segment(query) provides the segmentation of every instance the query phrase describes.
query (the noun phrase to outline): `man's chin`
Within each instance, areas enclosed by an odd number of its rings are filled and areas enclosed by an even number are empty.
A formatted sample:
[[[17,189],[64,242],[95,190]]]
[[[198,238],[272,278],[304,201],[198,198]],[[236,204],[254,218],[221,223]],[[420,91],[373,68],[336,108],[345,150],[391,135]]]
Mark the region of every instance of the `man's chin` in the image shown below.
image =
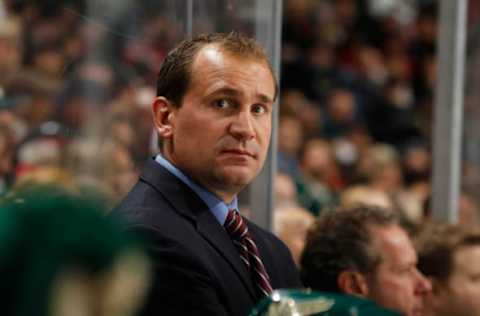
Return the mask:
[[[218,177],[225,187],[238,188],[240,190],[247,185],[252,182],[256,175],[256,173],[252,172],[251,169],[243,167],[233,166],[235,167],[224,168],[220,173]]]
[[[423,309],[418,309],[414,310],[411,314],[411,316],[423,316],[424,314]]]

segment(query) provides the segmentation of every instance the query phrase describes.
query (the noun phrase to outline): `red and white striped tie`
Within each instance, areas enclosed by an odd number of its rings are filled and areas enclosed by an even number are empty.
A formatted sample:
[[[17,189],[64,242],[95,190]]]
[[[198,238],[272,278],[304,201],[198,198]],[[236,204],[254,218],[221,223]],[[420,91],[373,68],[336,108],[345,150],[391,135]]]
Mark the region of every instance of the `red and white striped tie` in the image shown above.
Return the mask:
[[[263,296],[267,296],[273,292],[269,277],[259,256],[258,248],[248,232],[248,227],[240,214],[233,210],[229,210],[225,223],[225,228],[229,234],[239,252],[241,260],[244,262],[248,269],[252,274],[253,281]]]

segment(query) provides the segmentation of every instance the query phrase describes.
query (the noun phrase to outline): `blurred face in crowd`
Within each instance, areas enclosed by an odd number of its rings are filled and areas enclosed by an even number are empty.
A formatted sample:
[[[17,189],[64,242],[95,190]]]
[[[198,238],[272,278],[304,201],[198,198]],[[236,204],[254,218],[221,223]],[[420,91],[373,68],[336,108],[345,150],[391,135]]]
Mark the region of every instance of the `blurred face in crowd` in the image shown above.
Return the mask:
[[[431,164],[430,154],[426,148],[422,147],[414,147],[407,150],[404,160],[405,167],[410,170],[417,172],[423,172],[429,169]]]
[[[10,147],[10,143],[8,137],[9,137],[7,133],[6,129],[4,129],[0,128],[0,179],[11,171],[13,167],[13,153]]]
[[[373,242],[382,256],[381,261],[375,271],[367,276],[368,293],[366,296],[383,306],[400,312],[407,316],[418,316],[423,315],[423,300],[425,295],[431,290],[431,286],[429,282],[417,269],[417,256],[410,239],[405,231],[399,225],[390,225],[385,227],[379,227],[373,226],[369,229],[374,237]]]
[[[383,164],[378,164],[373,174],[372,185],[378,189],[386,192],[391,193],[398,191],[402,185],[402,175],[401,171],[400,166],[397,162],[390,162]]]
[[[22,54],[16,39],[14,38],[6,38],[0,35],[0,70],[7,72],[12,72],[16,71],[21,63],[21,58]]]
[[[454,252],[451,272],[447,280],[443,282],[439,282],[433,279],[433,291],[427,300],[431,313],[428,315],[445,316],[455,315],[470,316],[475,316],[480,315],[480,245],[467,245],[459,248]]]
[[[297,202],[297,193],[295,184],[293,179],[289,175],[277,172],[275,176],[274,186],[275,192],[275,203],[276,207],[279,207],[295,205]]]
[[[266,61],[236,56],[225,52],[216,45],[207,45],[198,52],[192,66],[192,78],[181,104],[176,106],[164,97],[160,97],[154,102],[153,109],[157,130],[165,143],[163,153],[166,158],[193,179],[217,195],[225,201],[229,201],[258,174],[265,160],[270,139],[272,110],[275,93],[275,81]]]
[[[306,146],[302,159],[302,168],[306,174],[316,179],[321,180],[325,180],[327,174],[333,168],[335,163],[332,151],[329,143],[320,139],[315,139],[308,142],[305,146]]]
[[[474,226],[478,225],[479,221],[479,211],[478,206],[472,198],[468,195],[462,192],[459,199],[458,222],[459,224],[466,227],[470,226]]]
[[[302,144],[303,137],[302,124],[298,119],[290,117],[285,117],[280,119],[279,125],[278,149],[283,152],[292,156],[296,156]]]
[[[336,90],[332,95],[329,100],[328,109],[330,117],[333,121],[338,122],[350,122],[353,120],[355,111],[355,101],[353,95],[349,92],[345,90]]]
[[[305,246],[308,229],[312,226],[315,220],[314,216],[305,209],[294,206],[281,209],[276,209],[274,213],[274,232],[288,247],[297,266],[300,266],[300,260],[301,254]]]

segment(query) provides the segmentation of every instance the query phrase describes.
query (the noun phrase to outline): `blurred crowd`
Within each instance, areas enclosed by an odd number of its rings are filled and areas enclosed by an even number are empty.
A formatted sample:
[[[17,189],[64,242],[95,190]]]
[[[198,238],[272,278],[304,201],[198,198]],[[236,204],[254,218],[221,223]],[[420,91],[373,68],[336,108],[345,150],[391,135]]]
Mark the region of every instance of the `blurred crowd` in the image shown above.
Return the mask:
[[[283,28],[281,85],[282,89],[278,134],[278,172],[276,181],[277,209],[288,209],[299,206],[315,216],[332,207],[354,205],[360,203],[379,206],[394,210],[399,213],[405,226],[413,231],[432,218],[431,201],[432,141],[434,93],[437,76],[437,55],[438,1],[304,1],[285,1]],[[478,166],[464,154],[462,186],[459,207],[459,222],[466,225],[477,225],[479,218],[478,199]],[[469,26],[478,21],[478,11],[470,10]],[[467,107],[466,121],[475,120],[467,113],[474,113]],[[473,131],[465,128],[465,138]]]
[[[57,182],[98,193],[112,206],[129,190],[137,175],[137,168],[152,154],[153,130],[150,113],[150,105],[155,96],[154,84],[157,72],[166,50],[183,35],[167,17],[168,11],[153,2],[146,2],[144,6],[132,4],[126,7],[105,2],[95,3],[84,1],[21,1],[7,0],[0,2],[0,193],[29,181]],[[148,12],[161,12],[154,15]]]
[[[280,109],[278,129],[278,170],[275,181],[274,231],[287,243],[298,265],[308,231],[317,216],[339,206],[347,208],[362,204],[392,210],[400,216],[403,227],[415,232],[431,219],[432,124],[437,65],[438,4],[432,0],[403,1],[347,0],[284,0],[282,33]],[[43,1],[3,0],[0,4],[0,196],[10,189],[21,191],[32,183],[55,184],[72,191],[93,194],[105,203],[105,210],[110,209],[128,192],[138,176],[138,171],[148,157],[157,151],[150,110],[155,91],[156,74],[167,51],[185,36],[184,23],[170,13],[176,8],[172,1],[120,1],[111,7],[108,1],[47,0]],[[478,145],[466,143],[461,194],[458,208],[460,225],[475,226],[480,222],[479,197],[475,193],[480,184],[480,170],[471,158],[480,158]],[[474,86],[467,85],[466,112],[466,136],[478,141],[478,109],[474,105],[479,96]],[[480,10],[469,10],[469,25],[480,22]],[[201,28],[209,31],[212,26],[205,20]],[[478,9],[479,1],[469,1]]]
[[[285,0],[283,10],[280,112],[278,128],[278,171],[276,182],[277,209],[300,208],[315,216],[331,206],[348,206],[360,202],[397,210],[411,229],[430,219],[432,109],[437,71],[436,43],[438,16],[436,1]],[[109,2],[91,3],[87,1],[26,1],[4,0],[0,8],[0,192],[33,181],[56,181],[99,194],[112,206],[129,190],[138,173],[138,168],[157,149],[150,116],[150,104],[155,95],[154,86],[157,72],[167,50],[182,38],[184,25],[170,14],[175,7],[169,2],[144,1],[135,4],[108,6]],[[478,202],[472,192],[479,184],[478,168],[465,162],[465,179],[459,206],[460,222],[470,224],[478,222]]]

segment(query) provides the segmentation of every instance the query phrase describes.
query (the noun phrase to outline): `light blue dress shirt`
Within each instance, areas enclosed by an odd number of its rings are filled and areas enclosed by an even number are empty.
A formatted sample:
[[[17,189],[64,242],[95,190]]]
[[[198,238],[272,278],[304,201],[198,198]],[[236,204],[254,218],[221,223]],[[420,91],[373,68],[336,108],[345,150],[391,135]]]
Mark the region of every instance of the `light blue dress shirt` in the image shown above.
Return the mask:
[[[209,208],[212,213],[221,225],[223,226],[225,222],[229,209],[233,209],[238,211],[238,201],[236,196],[232,202],[227,204],[212,193],[200,185],[196,183],[182,172],[166,159],[162,155],[158,154],[155,159],[155,161],[164,167],[188,186],[204,201]]]

